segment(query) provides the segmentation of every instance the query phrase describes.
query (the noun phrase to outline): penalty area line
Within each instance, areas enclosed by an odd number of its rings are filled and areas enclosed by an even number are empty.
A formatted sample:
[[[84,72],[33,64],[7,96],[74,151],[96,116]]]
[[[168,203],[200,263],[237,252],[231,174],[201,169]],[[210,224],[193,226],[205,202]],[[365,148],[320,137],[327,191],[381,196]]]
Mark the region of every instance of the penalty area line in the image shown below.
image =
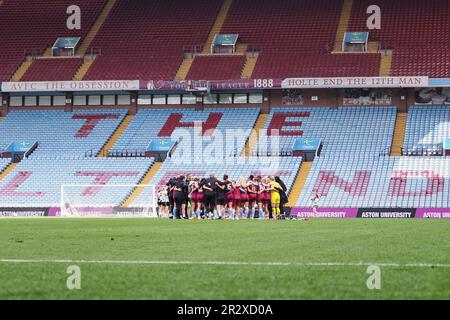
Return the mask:
[[[211,265],[234,266],[282,266],[305,267],[361,267],[373,265],[381,267],[402,268],[402,267],[411,268],[450,268],[450,264],[434,263],[417,263],[369,262],[256,262],[234,261],[175,261],[153,260],[89,260],[67,259],[0,259],[0,263],[5,264],[82,264],[129,265]]]

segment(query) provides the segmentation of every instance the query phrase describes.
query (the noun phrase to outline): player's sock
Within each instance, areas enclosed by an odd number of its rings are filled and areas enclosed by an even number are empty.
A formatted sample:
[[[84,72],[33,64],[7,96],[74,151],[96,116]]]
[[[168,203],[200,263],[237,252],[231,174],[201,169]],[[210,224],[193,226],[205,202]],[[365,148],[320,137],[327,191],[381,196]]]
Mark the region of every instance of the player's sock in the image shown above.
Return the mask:
[[[260,219],[264,219],[264,211],[261,207],[259,210],[259,217]]]
[[[249,215],[249,208],[247,207],[245,207],[244,214],[245,212],[245,216],[247,219],[250,218]]]

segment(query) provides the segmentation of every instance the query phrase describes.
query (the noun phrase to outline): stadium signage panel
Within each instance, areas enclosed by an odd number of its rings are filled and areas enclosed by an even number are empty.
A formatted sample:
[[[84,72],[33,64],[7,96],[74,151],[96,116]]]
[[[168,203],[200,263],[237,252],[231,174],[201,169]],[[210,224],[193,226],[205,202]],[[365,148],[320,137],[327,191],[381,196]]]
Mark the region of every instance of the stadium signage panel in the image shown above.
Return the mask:
[[[442,219],[450,219],[450,208],[418,208],[416,212],[416,218],[423,218]]]
[[[445,138],[443,144],[444,150],[450,150],[450,138]]]
[[[135,208],[113,207],[79,207],[72,210],[74,212],[71,212],[73,216],[84,217],[99,217],[103,216],[110,217],[139,217],[146,216],[141,208]],[[62,216],[60,207],[52,207],[47,209],[45,216],[57,217]]]
[[[363,43],[363,44],[367,42],[369,34],[368,32],[346,32],[345,34],[344,41],[347,43],[356,44]]]
[[[329,208],[326,207],[317,209],[319,218],[367,218],[371,219],[378,218],[391,218],[398,219],[421,218],[444,219],[450,219],[450,208]],[[293,207],[290,212],[290,215],[298,218],[310,218],[314,217],[312,208],[304,207]]]
[[[416,213],[416,208],[359,208],[357,216],[359,218],[414,218]]]
[[[49,208],[26,208],[17,207],[15,208],[0,208],[0,217],[38,217],[47,216],[49,211]]]
[[[318,208],[318,216],[322,218],[355,218],[357,215],[358,209],[354,208]],[[314,216],[312,208],[299,207],[295,207],[291,209],[290,215],[299,218],[310,218]]]
[[[171,81],[165,81],[161,80],[157,81],[153,80],[146,81],[142,81],[140,86],[141,90],[149,90],[156,91],[160,90],[173,91],[183,91],[192,89],[209,87],[210,89],[219,90],[254,89],[270,89],[281,88],[282,79],[240,79],[238,80],[215,80],[211,81],[201,80]]]
[[[450,219],[450,208],[358,208],[318,208],[318,218],[325,218],[389,218],[402,219],[406,218],[431,219]],[[0,217],[42,217],[47,216],[54,217],[61,216],[61,207],[37,207],[33,208],[9,207],[0,208]],[[127,217],[133,217],[137,216],[142,217],[142,210],[138,208],[108,207],[104,207],[94,208],[91,207],[87,208],[77,208],[77,216],[93,217],[104,216]],[[300,218],[310,218],[314,217],[312,208],[304,207],[293,207],[290,211],[290,216]]]
[[[53,81],[31,82],[3,82],[1,86],[3,92],[36,92],[79,91],[118,91],[139,90],[139,80],[104,80],[98,81]]]
[[[281,87],[284,89],[301,89],[324,88],[384,88],[407,87],[415,88],[418,87],[427,87],[429,81],[428,77],[347,77],[343,78],[289,78],[282,81]]]
[[[297,138],[292,148],[293,151],[316,151],[319,147],[320,146],[321,140],[317,138]]]
[[[216,45],[235,45],[237,41],[239,35],[237,34],[216,34],[213,43]]]

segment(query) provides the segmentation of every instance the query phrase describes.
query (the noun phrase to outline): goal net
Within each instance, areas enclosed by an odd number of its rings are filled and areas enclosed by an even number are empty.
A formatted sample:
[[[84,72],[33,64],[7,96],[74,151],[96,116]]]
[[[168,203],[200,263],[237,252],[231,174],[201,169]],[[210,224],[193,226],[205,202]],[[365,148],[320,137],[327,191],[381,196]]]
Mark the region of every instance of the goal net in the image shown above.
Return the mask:
[[[157,203],[155,185],[61,185],[61,216],[90,216],[97,217],[101,216],[130,217],[157,217]]]

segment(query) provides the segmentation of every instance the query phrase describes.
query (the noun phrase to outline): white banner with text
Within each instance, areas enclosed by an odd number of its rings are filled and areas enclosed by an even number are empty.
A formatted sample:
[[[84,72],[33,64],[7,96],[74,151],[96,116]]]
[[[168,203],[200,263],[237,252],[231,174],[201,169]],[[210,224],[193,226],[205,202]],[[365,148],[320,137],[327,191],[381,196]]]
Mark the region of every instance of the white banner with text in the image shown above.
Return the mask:
[[[31,82],[3,82],[1,86],[2,92],[56,92],[61,91],[65,92],[72,91],[120,91],[139,90],[140,80],[93,80],[91,81],[53,81]]]
[[[429,81],[428,77],[354,77],[336,78],[330,77],[332,78],[287,78],[282,81],[282,89],[300,89],[323,88],[397,88],[404,88],[408,87],[412,88],[421,87],[427,87]]]

